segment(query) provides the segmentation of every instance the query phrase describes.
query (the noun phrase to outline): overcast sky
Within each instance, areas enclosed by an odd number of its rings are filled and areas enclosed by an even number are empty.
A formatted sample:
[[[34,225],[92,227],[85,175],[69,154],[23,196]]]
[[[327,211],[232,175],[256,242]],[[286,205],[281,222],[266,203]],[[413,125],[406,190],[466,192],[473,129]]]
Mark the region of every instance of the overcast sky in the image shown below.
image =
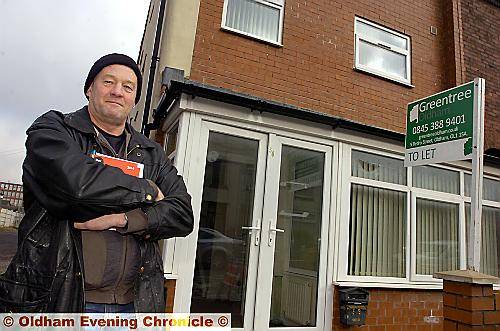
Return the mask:
[[[25,154],[25,132],[29,125],[40,115],[51,109],[56,109],[66,113],[78,109],[87,102],[83,93],[83,87],[86,76],[92,64],[100,57],[108,53],[117,52],[126,54],[137,60],[141,40],[150,0],[0,0],[0,181],[21,183],[21,167]]]

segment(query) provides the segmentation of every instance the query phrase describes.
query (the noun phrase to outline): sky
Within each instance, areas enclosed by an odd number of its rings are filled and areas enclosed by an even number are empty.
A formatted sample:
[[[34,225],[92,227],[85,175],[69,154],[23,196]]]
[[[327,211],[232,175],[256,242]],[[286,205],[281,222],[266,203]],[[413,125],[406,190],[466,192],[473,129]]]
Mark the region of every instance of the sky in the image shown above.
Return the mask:
[[[25,156],[25,131],[38,116],[52,109],[67,113],[80,108],[88,102],[83,93],[83,86],[90,67],[97,59],[106,54],[114,52],[126,54],[137,60],[150,0],[0,0],[0,181],[21,183],[22,163]]]

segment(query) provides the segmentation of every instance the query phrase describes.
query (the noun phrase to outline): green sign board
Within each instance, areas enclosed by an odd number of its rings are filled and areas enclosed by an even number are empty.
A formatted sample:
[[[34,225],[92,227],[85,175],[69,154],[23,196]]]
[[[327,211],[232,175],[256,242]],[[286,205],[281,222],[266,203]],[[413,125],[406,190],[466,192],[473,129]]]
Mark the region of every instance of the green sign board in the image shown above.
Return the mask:
[[[473,122],[474,106],[474,81],[460,86],[456,87],[408,104],[407,117],[407,128],[405,144],[406,148],[405,159],[405,166],[414,166],[449,161],[472,159]]]

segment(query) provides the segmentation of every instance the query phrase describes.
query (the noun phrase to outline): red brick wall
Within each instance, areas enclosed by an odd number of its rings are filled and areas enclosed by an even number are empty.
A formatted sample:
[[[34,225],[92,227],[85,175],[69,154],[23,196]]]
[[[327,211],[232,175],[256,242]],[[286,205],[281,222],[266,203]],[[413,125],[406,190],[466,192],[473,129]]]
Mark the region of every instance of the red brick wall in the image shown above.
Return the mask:
[[[353,330],[360,329],[369,331],[384,330],[388,331],[397,330],[442,330],[442,316],[443,310],[442,295],[442,291],[438,290],[418,290],[396,289],[369,289],[370,294],[366,322],[365,326],[347,327],[340,323],[340,315],[338,290],[335,297],[334,308],[333,330]],[[439,317],[439,324],[429,324],[424,321],[424,317],[431,315],[431,309],[433,316]]]
[[[455,78],[454,68],[449,68],[454,61],[454,51],[451,41],[444,39],[450,35],[450,5],[445,6],[442,0],[329,1],[311,0],[285,0],[283,47],[277,47],[220,30],[222,16],[223,0],[201,0],[191,75],[191,79],[205,83],[278,101],[404,133],[406,106],[408,102],[453,86]],[[414,88],[407,87],[362,73],[353,70],[354,58],[354,20],[355,14],[411,36],[412,51],[412,81]],[[430,25],[438,28],[437,36],[430,34]]]
[[[486,79],[485,112],[485,149],[490,148],[495,148],[500,149],[500,36],[500,8],[490,3],[483,0],[461,0],[461,7],[463,34],[463,45],[466,82],[478,77],[481,77]]]
[[[443,301],[444,306],[443,311],[444,318],[443,327],[444,331],[476,330],[491,331],[500,330],[500,292],[494,292],[491,285],[485,285],[465,283],[444,280]]]

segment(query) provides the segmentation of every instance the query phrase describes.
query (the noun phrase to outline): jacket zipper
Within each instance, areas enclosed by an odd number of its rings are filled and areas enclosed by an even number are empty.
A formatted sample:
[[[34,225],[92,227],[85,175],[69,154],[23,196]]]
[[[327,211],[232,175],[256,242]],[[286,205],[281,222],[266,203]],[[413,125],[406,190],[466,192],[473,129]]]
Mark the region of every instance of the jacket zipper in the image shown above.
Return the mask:
[[[102,153],[104,149],[102,145],[103,144],[104,144],[107,150],[111,153],[113,157],[118,157],[118,156],[114,150],[104,138],[104,140],[100,140],[99,137],[100,136],[96,134],[95,137],[96,141],[99,146],[101,150]]]
[[[122,261],[121,270],[118,278],[115,284],[113,291],[113,295],[115,303],[118,303],[116,299],[116,291],[119,285],[123,278],[126,266],[126,260],[128,244],[128,240],[126,236],[123,237],[124,243],[124,251],[122,255]]]
[[[136,149],[141,147],[142,146],[138,144],[136,145],[129,151],[127,152],[126,150],[126,157],[127,159],[130,154],[131,153]]]
[[[124,275],[126,264],[127,249],[128,245],[127,238],[123,238],[124,242],[124,252],[121,257],[121,269],[113,288],[113,296],[115,303],[117,303],[116,296],[116,291]],[[97,133],[94,138],[101,149],[101,153],[104,149],[102,145],[101,144],[101,143],[105,145],[106,149],[107,149],[112,153],[114,157],[118,157],[118,156],[114,150],[105,139],[101,140],[101,142]],[[126,159],[129,153],[133,151],[136,148],[140,146],[138,145],[126,154],[125,159]],[[125,146],[125,152],[128,152],[127,151],[127,146]]]

